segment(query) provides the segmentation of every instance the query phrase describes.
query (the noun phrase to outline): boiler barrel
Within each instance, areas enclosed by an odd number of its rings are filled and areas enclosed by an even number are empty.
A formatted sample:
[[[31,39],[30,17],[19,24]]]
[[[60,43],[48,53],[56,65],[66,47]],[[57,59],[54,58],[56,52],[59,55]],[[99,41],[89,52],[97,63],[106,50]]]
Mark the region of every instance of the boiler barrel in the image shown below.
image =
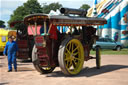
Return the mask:
[[[86,16],[87,12],[87,10],[79,9],[66,8],[61,8],[60,11],[61,13],[66,15],[70,14],[74,14],[82,16]]]

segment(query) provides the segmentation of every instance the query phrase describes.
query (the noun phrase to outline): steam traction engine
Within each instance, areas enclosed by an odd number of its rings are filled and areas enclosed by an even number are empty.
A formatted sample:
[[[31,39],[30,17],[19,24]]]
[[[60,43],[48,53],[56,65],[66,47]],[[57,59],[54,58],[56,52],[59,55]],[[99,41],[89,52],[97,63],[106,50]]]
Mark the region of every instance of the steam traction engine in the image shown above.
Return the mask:
[[[41,73],[48,73],[52,72],[55,68],[55,67],[59,66],[64,74],[69,75],[74,75],[78,74],[81,70],[83,66],[84,61],[88,61],[90,59],[96,59],[96,64],[97,68],[100,68],[100,52],[98,47],[96,50],[96,57],[92,57],[89,55],[93,44],[97,37],[95,34],[96,33],[96,29],[91,26],[94,25],[103,25],[107,23],[105,19],[99,18],[93,18],[83,17],[86,16],[87,11],[83,10],[72,9],[66,8],[61,8],[60,11],[63,14],[61,15],[50,15],[38,13],[36,14],[32,14],[24,18],[24,23],[28,25],[32,32],[34,37],[35,44],[33,48],[32,55],[32,59],[35,69]],[[63,31],[63,30],[65,27],[69,29],[68,33]],[[74,14],[77,16],[70,16],[70,14]],[[59,31],[58,28],[61,28]]]

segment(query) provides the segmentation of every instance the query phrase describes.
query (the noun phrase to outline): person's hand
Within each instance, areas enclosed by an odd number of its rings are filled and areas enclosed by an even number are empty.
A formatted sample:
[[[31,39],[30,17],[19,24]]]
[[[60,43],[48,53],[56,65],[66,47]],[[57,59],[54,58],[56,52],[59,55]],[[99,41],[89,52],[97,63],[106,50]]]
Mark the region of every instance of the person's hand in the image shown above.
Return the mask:
[[[6,57],[5,53],[4,56],[5,57]]]

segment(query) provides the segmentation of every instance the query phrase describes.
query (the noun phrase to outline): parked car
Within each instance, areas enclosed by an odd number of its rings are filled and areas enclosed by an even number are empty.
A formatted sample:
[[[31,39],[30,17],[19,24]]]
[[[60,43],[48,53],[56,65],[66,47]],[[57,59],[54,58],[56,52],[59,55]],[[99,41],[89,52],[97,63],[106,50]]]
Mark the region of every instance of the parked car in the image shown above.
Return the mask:
[[[98,47],[102,49],[111,49],[119,51],[123,48],[123,45],[119,42],[117,42],[109,38],[99,38],[93,46],[93,50],[95,50],[97,46]]]

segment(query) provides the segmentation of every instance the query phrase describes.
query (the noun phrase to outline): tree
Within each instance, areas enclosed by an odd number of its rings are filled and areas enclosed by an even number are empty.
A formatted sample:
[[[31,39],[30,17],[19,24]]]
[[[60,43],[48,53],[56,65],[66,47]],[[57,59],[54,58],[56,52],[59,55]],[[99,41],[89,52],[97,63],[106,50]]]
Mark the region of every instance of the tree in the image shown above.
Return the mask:
[[[0,27],[5,28],[6,26],[5,27],[5,22],[1,20],[0,21]]]
[[[48,14],[51,10],[57,11],[56,10],[62,7],[62,5],[57,2],[58,3],[52,3],[48,5],[44,4],[43,9],[43,13],[44,13]]]
[[[37,0],[28,0],[28,1],[21,6],[20,6],[15,10],[14,11],[12,15],[11,16],[10,21],[9,19],[8,24],[12,23],[10,22],[18,21],[22,21],[26,15],[28,15],[34,13],[42,13],[43,12],[41,6],[38,2]],[[17,27],[21,26],[19,25],[18,25],[13,28],[16,29],[17,29]]]
[[[84,9],[87,10],[91,7],[87,4],[83,4],[80,8],[80,9]]]
[[[28,0],[25,4],[24,2],[24,7],[26,10],[27,14],[40,13],[42,13],[42,8],[40,4],[39,4],[37,0]]]

